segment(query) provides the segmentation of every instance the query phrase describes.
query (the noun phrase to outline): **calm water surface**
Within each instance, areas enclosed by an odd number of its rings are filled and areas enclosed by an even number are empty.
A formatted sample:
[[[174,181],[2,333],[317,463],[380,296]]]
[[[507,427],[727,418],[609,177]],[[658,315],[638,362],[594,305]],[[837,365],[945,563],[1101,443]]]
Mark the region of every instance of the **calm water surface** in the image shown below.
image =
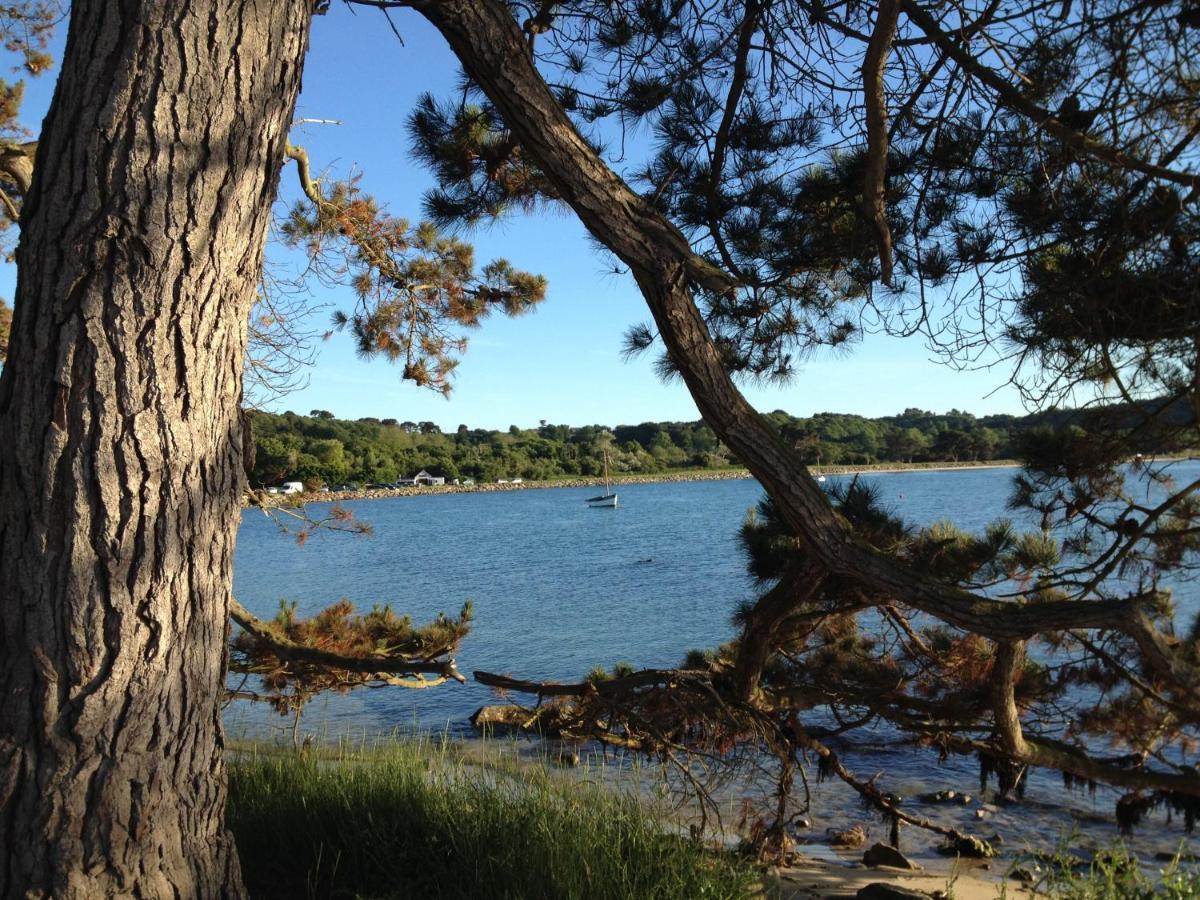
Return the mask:
[[[281,600],[296,601],[304,615],[344,597],[361,609],[384,602],[422,622],[440,611],[455,613],[466,599],[473,600],[477,619],[457,658],[464,674],[479,669],[538,679],[576,680],[593,667],[628,660],[638,667],[676,666],[688,649],[712,647],[734,636],[729,615],[739,602],[755,595],[735,538],[739,526],[762,492],[756,482],[748,479],[620,486],[622,509],[590,509],[583,502],[593,488],[434,495],[344,503],[375,529],[373,538],[324,533],[300,547],[257,510],[245,511],[238,542],[234,585],[237,598],[258,616],[273,617]],[[397,689],[363,690],[311,703],[305,724],[320,723],[330,733],[383,730],[414,724],[460,731],[473,710],[495,698],[474,682],[422,691]],[[994,469],[861,475],[879,487],[883,500],[912,524],[926,524],[945,517],[974,532],[1004,515],[1012,470]],[[853,761],[862,775],[887,770],[892,787],[911,794],[937,787],[975,790],[975,764],[965,759],[940,768],[931,754],[879,750],[856,752]],[[242,703],[228,710],[226,720],[232,734],[262,734],[283,724],[259,705]],[[1063,794],[1056,779],[1040,779],[1039,800],[1073,803],[1083,815],[1109,816],[1115,796],[1103,791],[1095,802]],[[995,823],[969,822],[976,833],[991,833],[1015,812],[988,813]],[[1175,467],[1179,481],[1200,476],[1200,462],[1188,461]],[[1146,837],[1171,847],[1180,834],[1174,831]],[[1186,593],[1178,597],[1182,609],[1195,609],[1197,597]]]

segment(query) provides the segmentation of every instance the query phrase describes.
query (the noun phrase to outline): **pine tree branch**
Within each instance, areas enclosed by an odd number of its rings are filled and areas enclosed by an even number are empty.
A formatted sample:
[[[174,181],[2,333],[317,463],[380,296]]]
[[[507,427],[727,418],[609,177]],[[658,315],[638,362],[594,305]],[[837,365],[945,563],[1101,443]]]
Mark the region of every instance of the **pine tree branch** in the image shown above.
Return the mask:
[[[811,599],[825,582],[825,575],[818,567],[793,565],[788,568],[775,586],[758,600],[748,614],[739,642],[733,673],[734,693],[739,700],[750,701],[758,687],[766,663],[777,647],[775,638],[781,626],[790,613]]]
[[[580,697],[618,694],[656,685],[668,685],[675,681],[686,680],[687,674],[674,670],[646,669],[627,676],[600,681],[588,681],[572,683],[564,683],[549,681],[531,681],[494,673],[475,671],[472,676],[478,683],[500,690],[537,695],[541,697]]]
[[[816,753],[834,773],[875,809],[895,819],[942,835],[952,842],[962,855],[981,856],[995,856],[995,852],[987,842],[955,829],[906,812],[889,799],[876,785],[874,780],[864,781],[855,776],[841,761],[834,751],[807,733],[800,733],[797,742],[804,748]]]
[[[880,0],[875,27],[865,54],[861,70],[866,111],[867,155],[864,173],[863,201],[865,213],[875,229],[879,252],[881,281],[888,286],[893,285],[893,254],[892,237],[886,214],[886,173],[888,154],[887,110],[885,92],[885,65],[895,33],[900,9],[900,0]]]
[[[296,162],[298,179],[302,191],[309,200],[319,209],[323,209],[330,204],[323,195],[318,184],[311,176],[311,164],[305,148],[288,143],[285,151],[286,157]]]
[[[377,674],[381,680],[389,680],[389,676],[430,673],[444,679],[451,679],[465,684],[466,680],[457,669],[454,659],[419,659],[397,654],[378,654],[358,656],[348,656],[299,644],[281,635],[267,623],[254,616],[235,599],[231,598],[229,617],[257,640],[265,644],[281,658],[358,673]],[[419,685],[396,680],[388,682],[408,687]]]
[[[32,182],[34,159],[38,145],[37,140],[23,143],[0,143],[0,178],[10,181],[16,186],[19,193],[24,194],[28,192]]]
[[[998,740],[1006,755],[1014,759],[1021,759],[1029,754],[1029,748],[1025,740],[1015,697],[1015,687],[1018,671],[1025,658],[1024,641],[1003,641],[996,644],[991,676],[994,719]]]
[[[973,76],[993,91],[1004,105],[1032,120],[1036,125],[1072,148],[1118,167],[1135,171],[1196,190],[1200,190],[1200,175],[1178,171],[1142,160],[1068,126],[1048,110],[1029,99],[1013,85],[993,70],[980,62],[971,52],[942,29],[938,21],[914,0],[900,0],[901,8],[907,17],[925,33],[942,52],[954,60],[964,71]]]
[[[673,360],[707,422],[774,498],[787,522],[826,568],[875,594],[888,596],[959,627],[996,640],[1019,640],[1041,632],[1079,628],[1124,628],[1146,599],[1017,602],[979,596],[915,572],[857,538],[836,513],[801,461],[734,385],[690,292],[693,283],[724,292],[737,286],[729,276],[694,253],[682,233],[626,185],[581,136],[532,65],[522,33],[505,7],[494,0],[410,2],[438,29],[546,175],[592,234],[631,268]]]
[[[745,14],[739,30],[729,90],[726,98],[724,111],[714,139],[707,196],[708,212],[708,225],[721,260],[731,274],[741,277],[741,273],[721,234],[717,211],[721,180],[724,174],[729,138],[736,115],[748,78],[748,61],[752,39],[758,24],[761,6],[758,0],[749,0],[745,5]]]
[[[0,142],[0,180],[10,183],[16,188],[17,195],[24,196],[29,190],[32,182],[34,158],[38,144],[37,140],[23,143]],[[20,216],[20,208],[8,191],[0,189],[0,201],[8,218],[15,224],[19,224]]]

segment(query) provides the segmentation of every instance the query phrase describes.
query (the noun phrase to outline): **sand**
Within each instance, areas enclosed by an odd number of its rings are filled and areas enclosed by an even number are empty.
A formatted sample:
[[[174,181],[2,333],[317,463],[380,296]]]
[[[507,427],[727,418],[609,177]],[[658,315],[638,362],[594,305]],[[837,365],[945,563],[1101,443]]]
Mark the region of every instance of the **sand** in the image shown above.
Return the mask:
[[[840,863],[803,857],[787,868],[773,869],[767,879],[767,895],[782,900],[812,900],[818,898],[854,898],[859,889],[876,881],[916,890],[935,896],[948,896],[951,889],[954,900],[994,900],[1006,889],[1008,898],[1028,896],[1027,890],[1012,880],[1005,885],[1002,865],[992,861],[992,870],[984,869],[977,863],[961,862],[956,873],[952,862],[915,872],[885,867],[870,868],[858,863]]]

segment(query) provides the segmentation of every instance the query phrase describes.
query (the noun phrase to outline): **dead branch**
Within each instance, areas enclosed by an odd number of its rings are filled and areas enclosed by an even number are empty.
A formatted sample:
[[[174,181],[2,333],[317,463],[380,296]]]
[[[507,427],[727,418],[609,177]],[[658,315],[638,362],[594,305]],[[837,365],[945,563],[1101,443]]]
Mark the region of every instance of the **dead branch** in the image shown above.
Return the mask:
[[[949,839],[962,855],[979,856],[995,856],[995,851],[987,842],[955,829],[903,811],[880,790],[873,781],[862,781],[843,765],[836,753],[818,740],[806,734],[800,734],[797,741],[805,748],[814,752],[824,760],[829,769],[878,811],[900,821],[940,834]]]

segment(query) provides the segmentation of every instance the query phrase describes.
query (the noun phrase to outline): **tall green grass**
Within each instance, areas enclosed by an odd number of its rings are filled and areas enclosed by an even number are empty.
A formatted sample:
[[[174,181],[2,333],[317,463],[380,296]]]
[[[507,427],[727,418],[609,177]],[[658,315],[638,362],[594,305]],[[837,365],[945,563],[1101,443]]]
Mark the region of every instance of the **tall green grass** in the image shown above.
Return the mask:
[[[727,856],[710,853],[664,831],[661,823],[632,796],[586,783],[568,782],[536,765],[500,768],[467,764],[453,753],[421,741],[396,740],[375,748],[310,754],[240,754],[230,766],[229,825],[237,841],[244,877],[254,898],[596,898],[741,898],[756,894],[754,871]]]

